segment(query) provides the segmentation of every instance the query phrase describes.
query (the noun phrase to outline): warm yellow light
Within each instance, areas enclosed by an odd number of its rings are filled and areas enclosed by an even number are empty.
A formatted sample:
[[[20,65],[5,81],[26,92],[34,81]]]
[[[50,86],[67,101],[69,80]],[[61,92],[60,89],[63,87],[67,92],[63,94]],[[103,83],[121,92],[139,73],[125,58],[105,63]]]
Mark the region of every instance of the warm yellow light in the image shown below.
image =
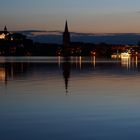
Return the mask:
[[[0,35],[0,39],[5,39],[5,34],[4,33]]]
[[[121,62],[122,66],[129,68],[131,67],[131,61],[130,57],[121,57]]]
[[[95,56],[96,54],[96,52],[94,51],[92,51],[90,52],[92,56]]]
[[[81,70],[82,67],[82,57],[80,55],[79,60],[79,66]]]
[[[116,59],[121,58],[121,55],[119,54],[112,54],[111,57],[112,59]]]
[[[129,58],[130,56],[131,55],[127,52],[123,52],[125,53],[121,53],[121,58]]]
[[[5,71],[2,67],[0,70],[0,81],[4,81],[5,79],[5,74],[6,76]]]
[[[92,56],[91,59],[92,65],[93,63],[94,69],[96,66],[96,56]]]
[[[138,66],[138,57],[136,55],[136,62],[135,60],[136,65],[136,69]]]
[[[61,56],[58,56],[58,65],[60,69],[61,66]]]

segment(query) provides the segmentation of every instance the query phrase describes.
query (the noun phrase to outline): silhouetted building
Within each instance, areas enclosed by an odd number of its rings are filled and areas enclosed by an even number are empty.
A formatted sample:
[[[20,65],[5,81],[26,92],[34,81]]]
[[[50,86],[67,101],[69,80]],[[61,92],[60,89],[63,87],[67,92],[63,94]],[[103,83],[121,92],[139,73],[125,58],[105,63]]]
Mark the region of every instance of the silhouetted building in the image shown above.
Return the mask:
[[[21,44],[25,41],[26,37],[26,36],[20,33],[14,33],[13,32],[12,37],[13,42],[20,43]]]
[[[69,33],[67,21],[66,21],[65,25],[65,29],[63,35],[63,49],[62,53],[63,51],[63,56],[70,56],[71,51],[70,53],[71,49],[70,51],[70,33]]]
[[[69,33],[67,21],[66,21],[65,25],[65,29],[63,35],[63,45],[66,47],[70,45],[70,33]]]
[[[5,26],[3,31],[0,31],[0,39],[9,39],[7,38],[11,35],[10,34],[8,31],[6,26]]]
[[[4,32],[7,33],[8,31],[7,32],[7,27],[5,25],[4,30]]]

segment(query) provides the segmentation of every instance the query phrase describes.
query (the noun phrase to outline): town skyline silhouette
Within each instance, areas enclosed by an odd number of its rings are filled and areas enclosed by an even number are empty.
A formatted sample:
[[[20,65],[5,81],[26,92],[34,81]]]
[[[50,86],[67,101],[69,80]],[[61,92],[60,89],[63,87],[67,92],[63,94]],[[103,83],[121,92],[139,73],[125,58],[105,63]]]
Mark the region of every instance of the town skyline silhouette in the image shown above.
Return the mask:
[[[84,43],[84,39],[82,42],[72,42],[71,37],[71,33],[70,33],[67,20],[66,19],[65,24],[64,31],[62,35],[62,44],[49,43],[45,43],[33,42],[33,41],[23,34],[17,32],[13,33],[11,33],[8,31],[6,26],[5,26],[3,31],[0,32],[0,36],[1,42],[0,46],[1,46],[0,54],[6,56],[60,56],[93,56],[95,55],[99,57],[110,57],[115,54],[120,56],[122,52],[123,53],[128,52],[133,56],[138,56],[139,54],[139,43],[138,45],[126,44],[122,44],[118,42],[118,44],[108,44],[104,42],[94,43]]]

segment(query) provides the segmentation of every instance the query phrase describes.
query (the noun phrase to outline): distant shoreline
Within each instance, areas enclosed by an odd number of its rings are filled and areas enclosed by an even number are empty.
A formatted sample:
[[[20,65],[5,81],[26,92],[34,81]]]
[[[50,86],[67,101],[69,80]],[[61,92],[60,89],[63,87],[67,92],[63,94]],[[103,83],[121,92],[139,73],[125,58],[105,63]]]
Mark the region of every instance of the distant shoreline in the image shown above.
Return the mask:
[[[115,44],[132,45],[137,45],[137,44],[140,40],[140,33],[86,33],[70,32],[71,36],[71,41],[74,42],[92,43],[99,43],[103,42],[109,44]],[[25,35],[30,39],[31,39],[35,42],[44,43],[53,43],[62,44],[62,36],[63,32],[61,31],[52,31],[34,30],[27,30],[23,31],[16,31]]]

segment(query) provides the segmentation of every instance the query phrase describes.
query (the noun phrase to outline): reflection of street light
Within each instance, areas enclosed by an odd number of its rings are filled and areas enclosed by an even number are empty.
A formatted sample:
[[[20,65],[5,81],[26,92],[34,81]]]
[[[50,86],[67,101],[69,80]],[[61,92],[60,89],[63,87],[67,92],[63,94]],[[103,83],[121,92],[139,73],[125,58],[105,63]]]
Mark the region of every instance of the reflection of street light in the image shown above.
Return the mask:
[[[82,67],[82,57],[80,55],[79,60],[79,64],[81,70]]]
[[[138,57],[136,55],[136,61],[135,59],[136,65],[136,69],[138,66]]]
[[[60,69],[61,66],[61,56],[58,56],[58,65]]]
[[[126,57],[125,55],[125,57],[121,57],[121,62],[122,66],[129,68],[130,68],[131,64],[130,63],[131,59],[130,61],[130,56]]]
[[[2,69],[1,67],[0,72],[0,81],[5,81],[6,74],[5,73],[5,69]]]
[[[95,69],[96,66],[96,56],[92,56],[91,59]]]
[[[80,68],[81,70],[82,66],[82,57],[80,56],[75,56],[77,57],[73,59],[75,59],[76,68]]]

